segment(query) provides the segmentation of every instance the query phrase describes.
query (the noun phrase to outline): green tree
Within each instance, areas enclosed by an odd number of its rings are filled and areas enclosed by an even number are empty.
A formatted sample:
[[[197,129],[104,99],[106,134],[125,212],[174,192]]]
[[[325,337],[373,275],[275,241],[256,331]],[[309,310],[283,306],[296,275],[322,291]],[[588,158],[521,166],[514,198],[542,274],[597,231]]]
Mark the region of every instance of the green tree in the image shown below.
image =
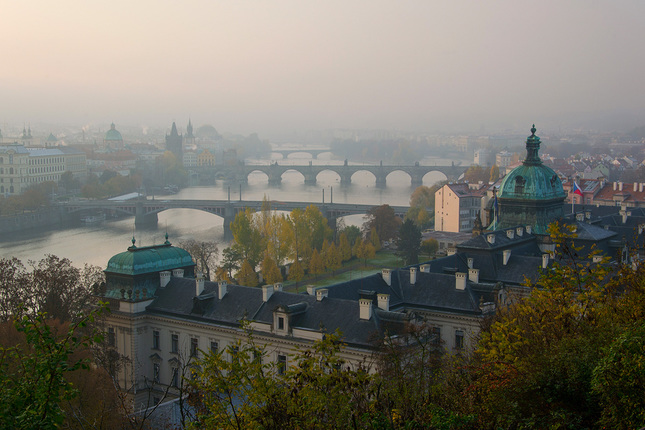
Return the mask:
[[[258,286],[259,283],[257,275],[250,263],[246,260],[244,260],[238,273],[236,277],[239,284],[245,286],[254,287]]]
[[[414,222],[408,219],[403,222],[398,233],[398,238],[396,242],[397,248],[397,255],[402,256],[404,266],[418,263],[419,261],[418,257],[421,244],[421,232]]]
[[[389,241],[395,237],[401,223],[401,219],[397,217],[392,207],[386,204],[374,207],[369,210],[366,216],[366,221],[363,228],[368,232],[375,231],[381,241]]]
[[[487,182],[490,177],[490,172],[485,170],[482,166],[476,165],[471,165],[464,174],[463,179],[471,183]]]
[[[79,318],[59,335],[45,314],[32,315],[28,312],[14,320],[15,327],[24,337],[24,343],[8,348],[0,347],[0,428],[49,429],[59,428],[65,420],[63,404],[77,396],[78,390],[65,379],[68,373],[90,368],[90,358],[75,359],[74,355],[80,350],[88,350],[93,344],[102,342],[102,335],[95,329],[88,329],[88,324],[92,323],[102,310],[101,309]]]
[[[343,232],[346,236],[349,243],[351,247],[353,247],[357,239],[362,239],[362,234],[360,229],[356,226],[352,225],[353,226],[348,226],[343,229],[341,235]]]
[[[437,240],[433,238],[428,238],[430,239],[424,240],[421,244],[421,252],[429,256],[433,256],[437,252],[439,248],[439,244]]]

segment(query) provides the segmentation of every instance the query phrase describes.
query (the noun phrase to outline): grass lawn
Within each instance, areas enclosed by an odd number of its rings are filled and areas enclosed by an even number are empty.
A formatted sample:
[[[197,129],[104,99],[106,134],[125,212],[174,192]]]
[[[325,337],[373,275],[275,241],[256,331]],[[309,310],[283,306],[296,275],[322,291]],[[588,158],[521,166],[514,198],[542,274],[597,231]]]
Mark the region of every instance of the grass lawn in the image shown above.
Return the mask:
[[[306,275],[304,279],[298,282],[298,292],[302,292],[306,291],[306,285],[314,285],[318,288],[368,276],[376,273],[380,273],[382,268],[394,268],[402,266],[402,260],[391,251],[385,250],[378,251],[374,259],[367,260],[367,265],[364,266],[362,260],[360,263],[356,258],[344,263],[342,268],[337,270],[335,274],[328,272],[316,277],[312,275]],[[296,284],[292,281],[285,281],[283,284],[284,291],[296,292]]]

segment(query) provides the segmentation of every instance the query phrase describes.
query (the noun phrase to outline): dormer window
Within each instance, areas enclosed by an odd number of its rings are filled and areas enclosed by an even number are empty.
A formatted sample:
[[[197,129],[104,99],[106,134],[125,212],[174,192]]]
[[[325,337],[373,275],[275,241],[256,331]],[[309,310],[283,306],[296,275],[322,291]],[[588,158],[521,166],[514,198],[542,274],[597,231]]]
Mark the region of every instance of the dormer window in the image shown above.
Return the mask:
[[[515,180],[515,192],[516,194],[520,194],[524,193],[524,189],[526,181],[524,177],[520,176],[517,176]]]

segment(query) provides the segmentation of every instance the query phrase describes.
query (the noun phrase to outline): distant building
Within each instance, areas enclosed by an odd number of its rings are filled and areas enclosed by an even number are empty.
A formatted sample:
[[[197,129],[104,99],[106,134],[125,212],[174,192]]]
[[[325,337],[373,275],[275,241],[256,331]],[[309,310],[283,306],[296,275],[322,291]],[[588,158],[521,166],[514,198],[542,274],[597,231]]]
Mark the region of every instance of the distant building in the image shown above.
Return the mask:
[[[500,169],[505,168],[512,164],[513,162],[513,154],[507,151],[501,151],[495,155],[495,165],[497,165]]]
[[[474,164],[482,166],[491,166],[496,164],[495,154],[491,150],[487,148],[481,148],[476,150],[474,154]]]
[[[462,183],[458,183],[454,184],[450,183],[445,185],[435,192],[435,231],[460,232],[468,232],[472,230],[477,213],[481,210],[481,202],[482,196],[485,192],[484,186],[479,186],[474,184]]]
[[[178,160],[180,164],[183,164],[183,140],[182,136],[178,133],[177,128],[175,122],[173,122],[170,134],[165,136],[166,144],[166,150],[172,152]]]
[[[27,148],[21,144],[16,143],[0,146],[0,195],[14,195],[21,194],[31,186],[50,181],[58,183],[64,171],[71,171],[76,178],[82,178],[87,172],[84,153],[70,148]]]
[[[190,119],[189,118],[189,122],[187,126],[186,134],[184,137],[184,142],[187,147],[194,148],[195,146],[195,137],[193,133],[193,126]]]
[[[111,123],[110,130],[107,131],[103,141],[104,147],[105,149],[119,150],[124,148],[124,142],[121,134],[115,127],[115,123]]]

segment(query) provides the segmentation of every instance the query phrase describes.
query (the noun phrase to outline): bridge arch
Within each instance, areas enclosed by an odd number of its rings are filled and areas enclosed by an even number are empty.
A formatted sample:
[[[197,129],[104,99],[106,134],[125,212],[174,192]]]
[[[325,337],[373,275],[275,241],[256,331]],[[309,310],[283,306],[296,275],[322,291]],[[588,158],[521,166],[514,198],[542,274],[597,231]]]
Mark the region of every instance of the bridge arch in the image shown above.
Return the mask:
[[[349,180],[346,184],[357,182],[362,184],[364,183],[366,184],[372,182],[365,180],[369,177],[373,178],[373,182],[376,183],[378,178],[377,179],[377,175],[370,170],[366,168],[367,169],[360,169],[353,172],[349,175]],[[362,176],[361,180],[357,181],[356,176],[357,174]],[[341,174],[341,183],[345,184],[343,176]],[[364,174],[367,173],[367,175]]]
[[[402,169],[395,169],[391,171],[385,176],[385,181],[391,180],[396,177],[407,177],[409,180],[411,185],[413,181],[413,179],[412,175],[408,172]]]
[[[439,170],[432,170],[423,175],[422,179],[423,185],[431,186],[439,182],[446,181],[450,178],[443,172]]]

